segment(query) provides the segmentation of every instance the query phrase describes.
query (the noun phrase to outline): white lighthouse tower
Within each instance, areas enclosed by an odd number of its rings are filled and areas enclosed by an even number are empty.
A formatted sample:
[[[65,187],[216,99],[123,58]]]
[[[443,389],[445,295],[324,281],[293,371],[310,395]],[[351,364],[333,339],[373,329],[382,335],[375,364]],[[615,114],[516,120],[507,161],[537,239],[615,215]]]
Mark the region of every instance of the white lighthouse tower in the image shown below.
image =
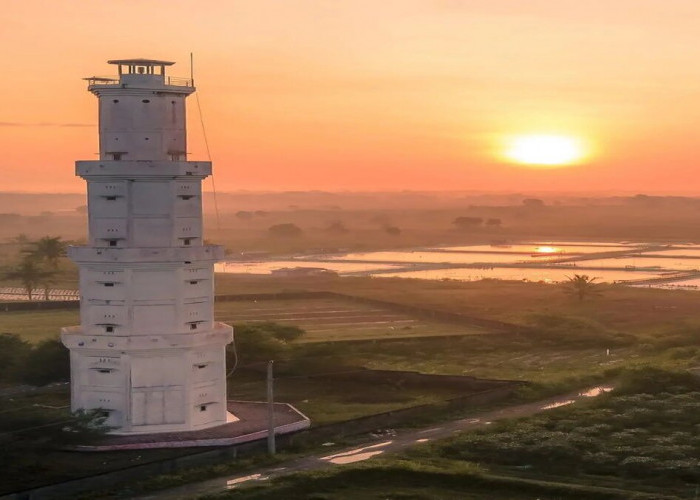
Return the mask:
[[[118,77],[91,77],[88,88],[99,100],[99,160],[76,162],[76,174],[88,181],[89,245],[71,248],[68,255],[80,267],[80,326],[62,328],[62,342],[70,349],[72,409],[103,409],[108,415],[107,424],[116,427],[115,433],[126,434],[200,430],[227,422],[225,346],[233,340],[232,327],[213,321],[213,264],[223,256],[222,247],[202,244],[201,181],[211,173],[211,162],[187,161],[185,98],[196,90],[192,80],[169,77],[164,72],[173,62],[143,59],[108,60],[118,68]]]

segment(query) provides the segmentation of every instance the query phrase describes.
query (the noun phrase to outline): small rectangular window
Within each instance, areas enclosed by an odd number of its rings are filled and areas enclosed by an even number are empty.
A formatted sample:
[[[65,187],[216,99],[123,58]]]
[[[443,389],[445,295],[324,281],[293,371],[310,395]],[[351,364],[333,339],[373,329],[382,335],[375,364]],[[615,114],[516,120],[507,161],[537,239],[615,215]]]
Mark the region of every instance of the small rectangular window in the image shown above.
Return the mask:
[[[191,323],[190,325],[190,329],[193,330],[197,329],[197,324],[195,323]]]
[[[105,330],[108,333],[112,333],[114,331],[114,327],[112,326],[107,326],[106,325]]]
[[[109,246],[112,247],[116,247],[117,245],[117,240],[108,240],[109,242]]]
[[[115,196],[105,196],[106,200],[110,201],[114,201],[118,198]]]
[[[116,285],[112,282],[106,282],[102,284],[106,287],[113,287]]]
[[[202,412],[206,411],[207,408],[206,405],[200,405],[199,409],[200,409],[201,413]]]

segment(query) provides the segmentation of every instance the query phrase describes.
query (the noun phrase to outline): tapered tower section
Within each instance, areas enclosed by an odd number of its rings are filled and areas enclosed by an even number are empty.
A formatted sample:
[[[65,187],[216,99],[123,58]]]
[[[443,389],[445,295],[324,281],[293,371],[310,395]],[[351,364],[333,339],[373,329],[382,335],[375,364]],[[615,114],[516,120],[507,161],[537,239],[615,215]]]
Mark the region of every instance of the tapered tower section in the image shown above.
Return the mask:
[[[80,326],[62,329],[62,342],[70,349],[72,409],[103,409],[108,415],[107,423],[123,434],[198,430],[227,422],[225,346],[233,340],[232,327],[213,321],[213,264],[223,256],[222,247],[202,244],[201,181],[211,173],[211,162],[187,161],[185,99],[196,90],[191,80],[167,77],[166,70],[173,62],[142,59],[108,61],[118,67],[118,77],[88,77],[88,90],[99,98],[99,161],[76,161],[76,174],[88,181],[89,245],[70,248],[69,257],[80,267]]]

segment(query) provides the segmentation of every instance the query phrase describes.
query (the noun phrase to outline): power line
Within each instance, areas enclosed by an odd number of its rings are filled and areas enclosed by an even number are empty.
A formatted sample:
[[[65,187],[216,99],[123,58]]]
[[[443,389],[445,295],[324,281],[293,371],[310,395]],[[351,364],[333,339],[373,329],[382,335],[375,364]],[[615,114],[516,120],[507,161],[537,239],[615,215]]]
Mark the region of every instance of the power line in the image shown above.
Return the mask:
[[[209,144],[203,117],[199,96],[198,90],[195,94],[195,98],[197,105],[199,117],[203,135],[203,137],[207,154],[208,160],[212,163],[212,156],[210,150]],[[218,206],[217,193],[215,183],[215,177],[212,169],[210,177],[212,186],[214,201],[215,211],[217,223],[217,230],[221,233],[221,228],[219,210]]]

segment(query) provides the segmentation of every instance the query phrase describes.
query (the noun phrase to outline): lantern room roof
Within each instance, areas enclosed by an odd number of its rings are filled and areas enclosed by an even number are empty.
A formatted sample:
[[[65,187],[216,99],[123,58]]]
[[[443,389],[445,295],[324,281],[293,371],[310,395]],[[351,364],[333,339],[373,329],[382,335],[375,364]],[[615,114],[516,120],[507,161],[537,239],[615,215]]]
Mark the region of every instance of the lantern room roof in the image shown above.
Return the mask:
[[[170,66],[176,63],[169,61],[156,60],[141,58],[137,58],[133,59],[129,59],[107,60],[108,64],[123,65],[153,66]]]

